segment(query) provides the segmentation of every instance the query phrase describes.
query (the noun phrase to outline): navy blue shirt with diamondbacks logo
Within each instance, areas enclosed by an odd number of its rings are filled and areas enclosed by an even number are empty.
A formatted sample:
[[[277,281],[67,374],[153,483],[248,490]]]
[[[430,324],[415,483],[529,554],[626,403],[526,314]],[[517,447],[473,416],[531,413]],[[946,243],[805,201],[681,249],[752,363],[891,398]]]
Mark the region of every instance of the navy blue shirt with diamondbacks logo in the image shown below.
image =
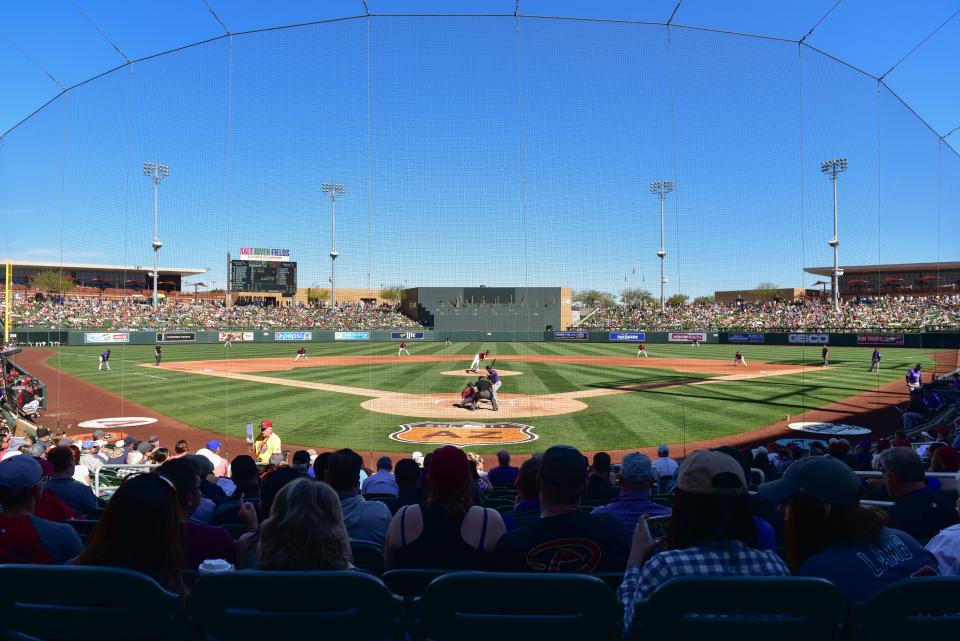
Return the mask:
[[[609,515],[594,515],[578,510],[564,514],[542,518],[530,525],[505,534],[497,544],[494,555],[496,569],[501,571],[586,573],[624,570],[630,547],[630,539],[619,521]]]

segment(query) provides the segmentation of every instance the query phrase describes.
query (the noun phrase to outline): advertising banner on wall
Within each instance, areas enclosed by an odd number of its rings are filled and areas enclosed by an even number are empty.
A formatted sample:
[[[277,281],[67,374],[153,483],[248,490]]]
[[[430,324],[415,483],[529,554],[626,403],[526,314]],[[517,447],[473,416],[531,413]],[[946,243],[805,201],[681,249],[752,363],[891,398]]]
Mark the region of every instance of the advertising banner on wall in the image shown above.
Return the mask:
[[[160,343],[183,342],[195,342],[196,338],[196,334],[193,332],[165,332],[165,333],[156,333],[156,342]]]
[[[254,332],[218,332],[218,342],[224,342],[228,341],[237,342],[249,342],[254,340]]]
[[[126,332],[117,333],[116,331],[111,333],[84,333],[84,343],[98,344],[109,343],[128,343],[130,339],[130,334]]]
[[[555,331],[553,334],[554,340],[588,340],[589,333],[585,331]]]
[[[334,340],[341,341],[365,341],[370,340],[370,332],[360,331],[354,331],[350,332],[335,332]]]
[[[681,342],[685,343],[700,342],[705,342],[707,339],[707,334],[704,332],[672,332],[668,334],[668,342]]]
[[[279,332],[274,332],[274,341],[312,341],[312,332],[306,331],[281,331]]]
[[[735,333],[727,335],[727,342],[732,343],[764,343],[765,339],[763,333]]]
[[[897,335],[893,334],[870,334],[866,335],[857,335],[857,345],[881,346],[885,345],[890,346],[903,346],[905,343],[905,336],[901,334]]]
[[[614,342],[640,342],[646,340],[646,336],[645,332],[610,332],[608,336],[608,340]]]
[[[392,332],[391,335],[392,340],[424,340],[424,332],[419,332],[409,331],[407,332]]]
[[[824,345],[829,343],[829,334],[815,334],[797,333],[788,335],[788,342],[791,344],[811,344]]]

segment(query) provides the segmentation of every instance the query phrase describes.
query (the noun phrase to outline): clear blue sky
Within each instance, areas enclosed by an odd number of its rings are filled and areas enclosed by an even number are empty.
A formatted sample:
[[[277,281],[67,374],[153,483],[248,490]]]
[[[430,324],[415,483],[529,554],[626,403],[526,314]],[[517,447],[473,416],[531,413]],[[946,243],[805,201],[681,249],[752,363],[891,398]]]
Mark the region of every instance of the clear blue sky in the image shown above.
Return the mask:
[[[375,17],[224,39],[130,66],[72,91],[0,141],[0,211],[6,224],[0,253],[26,259],[149,264],[152,235],[152,187],[139,168],[144,161],[166,162],[172,168],[160,191],[161,264],[213,268],[206,282],[225,285],[225,253],[248,245],[289,248],[301,265],[300,286],[325,285],[329,274],[330,202],[320,191],[322,181],[344,182],[348,191],[337,202],[338,285],[554,285],[619,291],[626,284],[657,290],[659,209],[647,183],[660,178],[677,181],[666,207],[668,293],[702,294],[770,281],[782,286],[805,286],[816,280],[801,269],[831,263],[832,201],[829,181],[819,173],[820,160],[846,154],[852,168],[840,178],[841,260],[844,264],[960,260],[960,158],[891,94],[858,72],[797,44],[681,29],[660,26],[529,19],[480,17],[430,18]],[[957,2],[871,12],[859,0],[845,0],[808,41],[874,73],[882,73],[958,7]],[[834,2],[823,1],[759,12],[760,2],[688,2],[677,13],[676,22],[800,38]],[[942,131],[957,120],[957,63],[937,37],[891,74],[890,83],[921,61],[909,84],[912,104]],[[231,30],[303,21],[306,4],[289,2],[276,16],[247,2],[215,6]],[[118,31],[128,57],[147,54],[159,24],[133,20],[116,29],[102,7],[89,15],[105,32]],[[159,26],[186,40],[217,36],[218,27],[201,3],[182,3],[174,11],[193,16],[181,26],[167,15]],[[664,21],[676,3],[672,1],[602,5],[589,16]],[[71,42],[44,41],[45,66],[70,79]],[[584,3],[524,2],[525,14],[584,15]],[[435,10],[437,3],[369,2],[372,11]],[[354,2],[331,3],[328,15],[355,15]],[[498,12],[513,2],[485,3]]]

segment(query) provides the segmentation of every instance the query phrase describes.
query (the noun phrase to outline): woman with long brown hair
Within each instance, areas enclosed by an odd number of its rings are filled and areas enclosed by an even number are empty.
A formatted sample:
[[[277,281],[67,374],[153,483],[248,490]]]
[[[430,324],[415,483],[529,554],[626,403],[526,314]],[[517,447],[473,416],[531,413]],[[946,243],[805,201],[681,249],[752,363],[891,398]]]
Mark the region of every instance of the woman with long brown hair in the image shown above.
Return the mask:
[[[339,497],[333,489],[326,483],[303,477],[283,486],[273,501],[269,518],[261,525],[256,568],[266,570],[344,570],[353,568],[349,537],[342,517]]]
[[[96,528],[87,542],[85,550],[75,559],[74,564],[124,568],[138,571],[153,578],[164,588],[182,594],[184,590],[181,574],[183,569],[183,553],[176,492],[171,481],[155,474],[141,474],[127,479],[115,493],[107,505]]]
[[[788,467],[782,479],[759,486],[759,494],[766,499],[783,507],[785,519],[786,560],[792,572],[798,575],[826,578],[836,586],[850,604],[862,603],[885,587],[914,576],[937,574],[937,563],[932,555],[907,533],[887,527],[887,514],[860,505],[863,486],[851,467],[832,457],[804,457]]]
[[[385,557],[386,567],[470,569],[482,569],[486,567],[495,546],[505,531],[503,520],[497,511],[473,505],[475,483],[467,456],[460,448],[445,446],[434,451],[428,470],[424,504],[404,506],[393,517],[386,536]]]

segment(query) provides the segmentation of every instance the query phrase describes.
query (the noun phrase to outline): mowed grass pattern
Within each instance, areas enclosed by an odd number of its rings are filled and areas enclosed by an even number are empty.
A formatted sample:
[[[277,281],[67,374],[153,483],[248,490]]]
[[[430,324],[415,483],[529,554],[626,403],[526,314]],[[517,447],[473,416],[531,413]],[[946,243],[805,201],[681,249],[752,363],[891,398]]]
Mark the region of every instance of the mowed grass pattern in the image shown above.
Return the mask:
[[[589,409],[560,416],[516,420],[534,426],[539,441],[510,447],[517,452],[541,451],[550,444],[568,443],[586,450],[639,448],[664,442],[678,443],[753,430],[802,411],[823,406],[903,378],[906,369],[918,361],[928,368],[933,365],[932,355],[916,349],[884,349],[881,372],[868,372],[871,348],[830,348],[831,369],[800,374],[689,386],[679,384],[708,377],[660,369],[510,362],[513,354],[635,356],[635,344],[564,343],[458,343],[450,346],[440,343],[411,343],[411,354],[460,354],[464,362],[411,363],[398,356],[396,364],[343,367],[300,367],[289,371],[263,372],[267,376],[411,393],[449,393],[452,403],[467,378],[444,376],[439,372],[466,367],[475,352],[489,348],[499,368],[524,372],[504,379],[503,393],[546,394],[588,389],[677,382],[674,386],[583,399]],[[325,447],[351,447],[358,450],[412,451],[421,447],[388,439],[403,423],[421,421],[424,417],[403,417],[370,412],[360,407],[365,397],[138,367],[153,362],[153,346],[114,345],[111,372],[97,372],[97,356],[103,347],[62,347],[47,363],[190,425],[242,437],[246,422],[271,418],[284,442]],[[820,346],[647,345],[651,360],[661,357],[731,360],[735,350],[743,351],[752,371],[759,370],[758,361],[814,365],[820,362]],[[298,344],[236,344],[229,349],[219,345],[164,345],[164,361],[290,357],[291,363]],[[397,345],[388,343],[306,343],[309,356],[396,355]],[[473,415],[480,422],[496,422],[496,414],[484,412]],[[470,449],[490,454],[497,447]]]

